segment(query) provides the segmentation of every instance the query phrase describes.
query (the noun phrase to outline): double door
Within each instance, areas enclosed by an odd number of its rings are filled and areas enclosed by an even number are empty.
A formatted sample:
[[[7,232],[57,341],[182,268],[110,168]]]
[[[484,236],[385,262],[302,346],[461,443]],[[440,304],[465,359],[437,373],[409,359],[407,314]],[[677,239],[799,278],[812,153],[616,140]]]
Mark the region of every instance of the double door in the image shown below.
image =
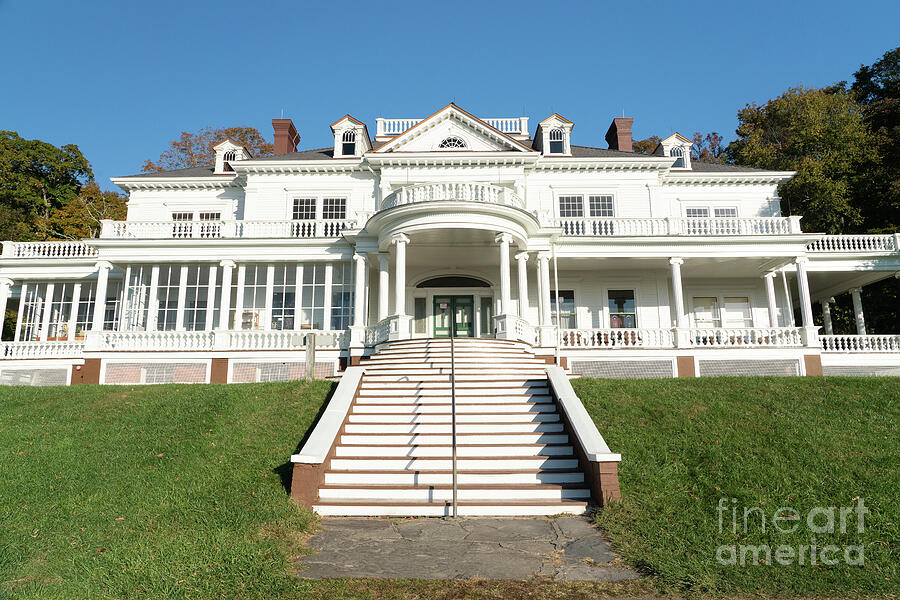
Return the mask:
[[[443,295],[433,297],[434,331],[435,337],[450,337],[451,333],[455,337],[474,337],[474,300],[472,295]]]

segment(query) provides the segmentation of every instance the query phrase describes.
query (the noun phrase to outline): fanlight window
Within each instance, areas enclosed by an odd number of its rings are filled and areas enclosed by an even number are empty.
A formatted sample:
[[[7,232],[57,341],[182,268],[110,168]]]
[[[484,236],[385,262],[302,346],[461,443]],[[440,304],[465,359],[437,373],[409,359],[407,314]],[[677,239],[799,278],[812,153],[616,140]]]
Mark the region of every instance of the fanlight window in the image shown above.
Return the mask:
[[[233,150],[229,150],[231,151],[227,151],[224,155],[224,161],[228,162],[233,161],[237,160],[236,159],[237,153]]]
[[[679,147],[672,147],[669,152],[670,157],[675,157],[676,159],[673,165],[672,164],[673,168],[685,168],[684,153],[683,148]]]
[[[450,136],[441,141],[438,147],[441,149],[463,149],[467,147],[466,142],[461,138],[457,136]]]
[[[556,154],[560,154],[564,153],[564,133],[562,129],[557,128],[550,131],[549,135],[550,153]]]
[[[342,156],[353,156],[356,152],[356,132],[353,130],[346,130],[342,136]]]

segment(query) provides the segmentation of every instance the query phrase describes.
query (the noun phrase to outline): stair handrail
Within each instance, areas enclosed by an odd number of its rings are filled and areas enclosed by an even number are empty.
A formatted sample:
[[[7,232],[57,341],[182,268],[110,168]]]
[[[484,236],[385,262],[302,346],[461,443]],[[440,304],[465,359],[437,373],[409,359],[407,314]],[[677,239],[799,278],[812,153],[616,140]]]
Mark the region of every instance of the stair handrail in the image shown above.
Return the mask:
[[[453,518],[458,518],[458,500],[457,495],[458,491],[457,474],[457,450],[456,427],[456,404],[455,381],[455,321],[451,318],[450,338],[451,356],[451,369],[450,373],[451,391],[451,436],[452,468],[452,508]]]

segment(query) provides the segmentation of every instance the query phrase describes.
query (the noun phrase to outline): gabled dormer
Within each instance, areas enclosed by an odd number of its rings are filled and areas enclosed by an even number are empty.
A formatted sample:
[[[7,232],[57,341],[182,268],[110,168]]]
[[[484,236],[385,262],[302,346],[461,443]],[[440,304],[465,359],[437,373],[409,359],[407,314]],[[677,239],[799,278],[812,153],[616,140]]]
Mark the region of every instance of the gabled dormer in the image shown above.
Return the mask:
[[[571,132],[574,124],[560,115],[555,113],[538,124],[534,142],[534,148],[546,156],[571,156]]]
[[[654,155],[669,157],[675,159],[671,169],[691,169],[691,151],[693,143],[687,138],[676,132],[659,143],[654,151]]]
[[[223,174],[234,173],[230,163],[251,158],[251,154],[243,147],[230,138],[226,139],[214,146],[213,149],[216,153],[215,168],[214,174]]]
[[[345,116],[330,126],[334,134],[334,158],[358,157],[371,150],[371,143],[366,126],[365,124],[349,115]]]

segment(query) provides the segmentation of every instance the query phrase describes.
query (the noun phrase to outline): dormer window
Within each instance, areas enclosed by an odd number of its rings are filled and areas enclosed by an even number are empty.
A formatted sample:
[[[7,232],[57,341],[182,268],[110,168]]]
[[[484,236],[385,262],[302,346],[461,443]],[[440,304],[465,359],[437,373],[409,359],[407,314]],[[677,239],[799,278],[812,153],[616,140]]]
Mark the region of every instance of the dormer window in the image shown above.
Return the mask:
[[[232,162],[236,160],[236,156],[237,156],[236,152],[234,150],[230,150],[225,153],[223,159],[226,162]]]
[[[229,138],[213,146],[216,155],[214,171],[217,174],[233,174],[234,170],[232,167],[234,163],[251,158],[250,154],[246,149]]]
[[[549,136],[549,150],[551,154],[561,154],[565,152],[565,146],[564,142],[565,134],[563,130],[559,128],[557,128],[550,131]]]
[[[354,156],[356,153],[356,132],[353,130],[345,130],[342,136],[342,156]]]
[[[675,162],[673,163],[672,168],[685,168],[684,152],[683,148],[675,146],[670,149],[670,156],[676,158]]]
[[[676,132],[665,139],[660,141],[653,153],[654,155],[668,157],[675,160],[672,164],[672,169],[682,169],[687,170],[691,169],[691,154],[692,141]]]
[[[449,136],[440,142],[438,146],[439,149],[463,149],[467,148],[466,142],[461,138],[457,136]]]

